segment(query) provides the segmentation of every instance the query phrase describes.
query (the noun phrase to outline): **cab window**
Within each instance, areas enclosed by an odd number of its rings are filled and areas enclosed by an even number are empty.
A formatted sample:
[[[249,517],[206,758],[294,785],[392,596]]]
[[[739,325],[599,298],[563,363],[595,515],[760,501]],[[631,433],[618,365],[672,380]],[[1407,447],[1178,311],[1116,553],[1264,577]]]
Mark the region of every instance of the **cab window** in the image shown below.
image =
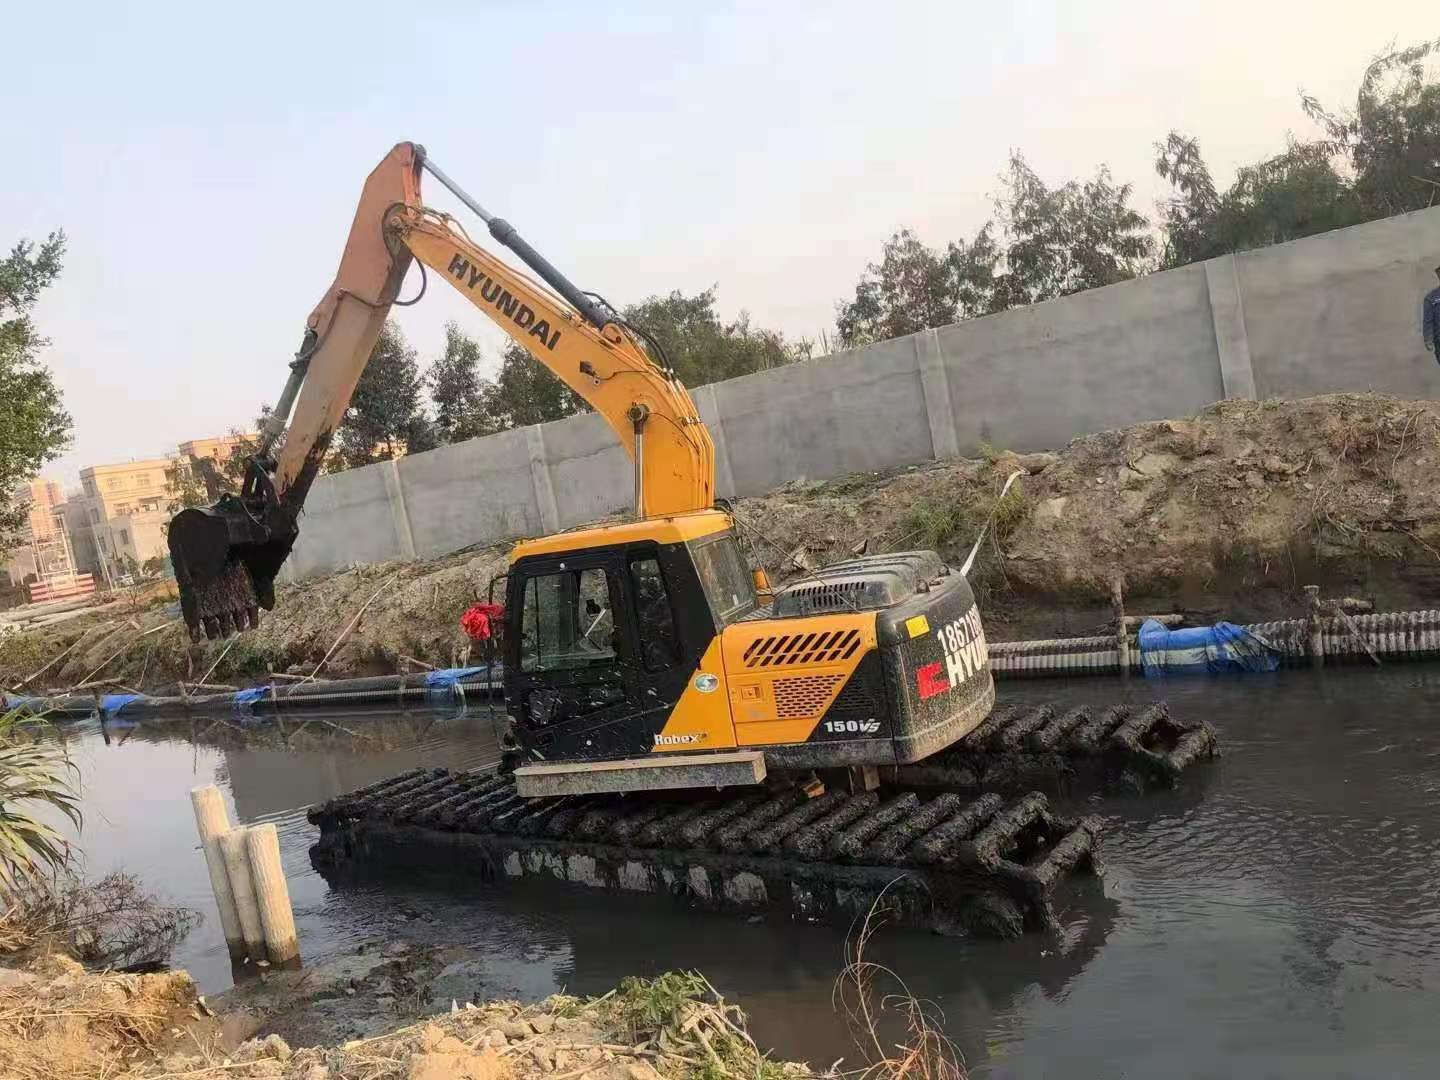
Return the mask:
[[[639,631],[639,649],[644,666],[649,671],[659,671],[667,669],[680,659],[680,647],[673,606],[658,560],[653,557],[639,557],[630,559],[629,568]]]
[[[756,608],[756,596],[752,577],[733,534],[727,534],[691,545],[691,555],[703,588],[715,617],[722,624],[728,624]]]
[[[525,672],[567,670],[611,663],[616,659],[615,623],[607,574],[602,568],[587,568],[534,576],[526,580],[521,624],[520,667]]]

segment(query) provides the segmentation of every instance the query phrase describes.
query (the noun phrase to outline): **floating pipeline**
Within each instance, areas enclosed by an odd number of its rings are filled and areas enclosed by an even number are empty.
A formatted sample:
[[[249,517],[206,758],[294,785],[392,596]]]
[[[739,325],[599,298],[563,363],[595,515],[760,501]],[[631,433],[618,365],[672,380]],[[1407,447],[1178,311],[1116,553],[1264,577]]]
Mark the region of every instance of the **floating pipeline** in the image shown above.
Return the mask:
[[[1041,793],[1007,801],[992,793],[970,801],[950,792],[928,799],[912,791],[808,794],[797,787],[708,797],[695,793],[656,793],[523,799],[508,776],[419,768],[329,801],[308,814],[322,832],[310,855],[316,868],[330,880],[399,870],[456,872],[492,884],[535,878],[621,893],[667,894],[701,909],[778,913],[809,921],[849,923],[881,898],[897,921],[947,932],[959,930],[1005,937],[1056,927],[1051,895],[1062,879],[1099,871],[1099,818],[1061,818]]]
[[[1419,610],[1402,612],[1363,614],[1344,617],[1325,615],[1314,620],[1292,619],[1243,625],[1243,629],[1266,640],[1283,667],[1310,666],[1317,662],[1371,663],[1371,654],[1385,661],[1425,660],[1440,657],[1440,610]],[[1100,636],[989,643],[991,669],[996,678],[1014,678],[1121,673],[1121,656],[1114,634]],[[1142,651],[1136,633],[1129,636],[1127,672],[1143,671]]]
[[[1084,786],[1138,790],[1175,787],[1186,768],[1219,755],[1215,732],[1207,722],[1174,719],[1165,702],[1135,707],[1120,705],[1097,709],[1049,704],[997,707],[982,724],[956,744],[918,763],[881,771],[886,780],[902,786],[946,788],[950,790],[1016,792],[1039,788],[1050,792]]]
[[[37,697],[0,694],[0,713],[16,709],[52,719],[81,719],[98,715],[106,718],[150,716],[230,711],[267,712],[340,705],[347,706],[464,702],[468,696],[488,697],[501,691],[501,671],[482,667],[444,669],[415,674],[289,683],[272,683],[236,691],[178,696],[160,696],[126,693]]]

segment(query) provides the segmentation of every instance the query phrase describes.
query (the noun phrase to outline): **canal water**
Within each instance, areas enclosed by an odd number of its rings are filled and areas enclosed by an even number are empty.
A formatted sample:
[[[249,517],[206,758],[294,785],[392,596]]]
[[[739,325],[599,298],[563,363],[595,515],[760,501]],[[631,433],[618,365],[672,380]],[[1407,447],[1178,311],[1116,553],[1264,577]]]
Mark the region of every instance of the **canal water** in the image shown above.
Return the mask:
[[[1061,910],[1064,932],[1011,942],[969,941],[886,927],[873,938],[867,959],[887,965],[936,1010],[976,1077],[1431,1076],[1440,1055],[1440,739],[1440,668],[1399,666],[1214,679],[1006,683],[1001,700],[1105,704],[1165,697],[1177,715],[1205,717],[1219,729],[1225,756],[1187,776],[1179,791],[1136,796],[1081,797],[1072,806],[1106,817],[1104,879],[1067,892]],[[498,758],[491,721],[470,713],[331,717],[248,735],[216,722],[71,728],[67,738],[83,777],[85,867],[92,876],[122,867],[168,899],[200,909],[207,918],[175,957],[212,994],[232,980],[189,807],[188,789],[212,781],[226,794],[234,820],[277,824],[303,948],[312,961],[376,940],[466,945],[475,959],[452,972],[445,994],[537,998],[556,991],[601,993],[625,975],[695,967],[748,1012],[757,1038],[784,1057],[857,1065],[862,1061],[832,1001],[834,979],[844,963],[847,930],[686,912],[671,904],[552,889],[509,894],[472,886],[440,890],[412,880],[332,888],[310,867],[306,806],[416,765],[481,766]]]

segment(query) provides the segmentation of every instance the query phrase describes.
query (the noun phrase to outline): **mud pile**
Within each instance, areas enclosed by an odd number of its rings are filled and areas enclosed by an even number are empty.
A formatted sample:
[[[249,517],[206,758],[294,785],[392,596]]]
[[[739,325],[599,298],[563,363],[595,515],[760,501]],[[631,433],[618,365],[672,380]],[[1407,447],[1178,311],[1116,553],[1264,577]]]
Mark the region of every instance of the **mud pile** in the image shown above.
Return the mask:
[[[17,1080],[98,1080],[111,1077],[224,1077],[306,1080],[518,1080],[530,1077],[588,1077],[597,1080],[657,1080],[662,1076],[752,1076],[772,1079],[815,1076],[806,1066],[771,1061],[745,1032],[745,1015],[722,1000],[702,975],[672,972],[652,980],[627,979],[614,991],[594,1000],[556,995],[537,1004],[445,1002],[439,1015],[419,1019],[432,1008],[424,981],[436,958],[393,943],[383,955],[342,957],[314,968],[251,980],[207,1006],[184,971],[141,976],[89,972],[63,956],[48,956],[23,969],[0,969],[0,1075]],[[316,1035],[322,1045],[290,1046],[308,1035]],[[367,1034],[347,1040],[339,1031],[358,1028]],[[402,986],[415,1000],[403,1004],[394,987]]]
[[[79,963],[60,954],[38,959],[23,969],[0,969],[0,1075],[17,1080],[53,1080],[115,1076],[152,1059],[158,1050],[174,1042],[173,1032],[203,1016],[195,986],[187,974],[180,972],[144,975],[87,973]]]
[[[1371,595],[1383,610],[1432,605],[1440,574],[1440,406],[1369,395],[1334,395],[1291,401],[1219,403],[1193,418],[1146,423],[1080,438],[1058,453],[1017,455],[997,447],[980,459],[949,461],[822,482],[801,481],[737,505],[743,541],[779,581],[852,554],[933,546],[958,564],[984,522],[992,523],[973,573],[992,639],[1096,633],[1109,619],[1110,582],[1122,577],[1129,611],[1182,611],[1196,621],[1251,621],[1300,615],[1300,586],[1319,583],[1327,594]],[[269,671],[310,673],[369,599],[376,598],[322,670],[333,677],[395,672],[408,656],[440,667],[463,663],[469,654],[457,620],[504,567],[506,545],[430,561],[366,566],[281,589],[277,607],[215,663],[226,643],[190,646],[182,628],[162,608],[63,624],[51,632],[0,637],[0,677],[9,686],[84,638],[30,689],[62,688],[105,677],[135,689],[158,690],[183,679],[239,684],[263,679]],[[996,498],[1007,475],[1018,469],[1026,473],[1004,500]]]

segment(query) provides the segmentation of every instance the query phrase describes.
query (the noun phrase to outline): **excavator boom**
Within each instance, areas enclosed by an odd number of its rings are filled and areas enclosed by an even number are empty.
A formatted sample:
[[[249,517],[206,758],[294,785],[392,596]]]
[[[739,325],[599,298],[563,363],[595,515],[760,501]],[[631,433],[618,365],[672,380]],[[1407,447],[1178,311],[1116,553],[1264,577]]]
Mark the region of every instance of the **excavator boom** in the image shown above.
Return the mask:
[[[708,433],[684,385],[638,343],[638,332],[591,295],[581,292],[501,219],[491,216],[426,158],[423,148],[409,142],[396,145],[367,178],[334,282],[308,318],[302,343],[239,494],[228,494],[210,507],[183,510],[170,523],[169,542],[186,622],[193,636],[220,637],[258,622],[258,609],[274,606],[274,579],[298,537],[298,517],[414,258],[448,281],[608,422],[635,464],[636,511],[641,516],[660,516],[710,507],[714,498],[714,450]],[[472,242],[453,218],[425,207],[421,200],[421,170],[428,170],[486,222],[492,237],[518,255],[546,284],[541,284]]]

